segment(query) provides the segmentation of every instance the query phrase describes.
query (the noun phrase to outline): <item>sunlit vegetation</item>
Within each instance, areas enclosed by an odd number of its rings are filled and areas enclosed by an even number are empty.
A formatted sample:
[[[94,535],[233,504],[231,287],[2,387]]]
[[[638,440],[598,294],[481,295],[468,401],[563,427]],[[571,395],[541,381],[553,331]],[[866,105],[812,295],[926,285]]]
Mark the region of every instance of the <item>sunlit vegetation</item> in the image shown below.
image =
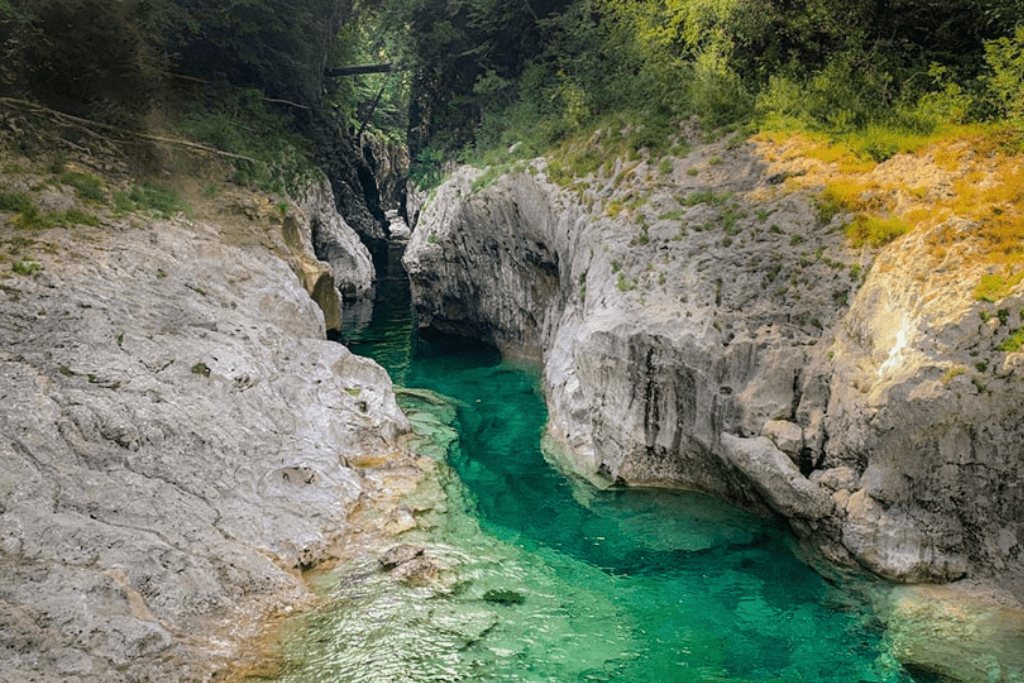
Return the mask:
[[[132,185],[129,191],[116,193],[114,197],[115,209],[118,213],[141,212],[146,212],[159,218],[169,218],[179,213],[191,214],[191,208],[177,190],[158,184],[144,182]]]

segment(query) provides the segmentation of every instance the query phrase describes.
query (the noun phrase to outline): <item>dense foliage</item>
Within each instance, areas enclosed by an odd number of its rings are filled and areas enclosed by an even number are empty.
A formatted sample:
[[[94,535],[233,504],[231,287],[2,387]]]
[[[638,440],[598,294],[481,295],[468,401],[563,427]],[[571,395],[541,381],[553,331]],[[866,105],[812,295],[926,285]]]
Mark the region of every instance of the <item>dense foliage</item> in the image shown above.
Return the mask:
[[[696,113],[711,127],[739,122],[840,133],[877,126],[920,133],[939,124],[1021,115],[1022,35],[1014,29],[1024,18],[1024,0],[574,0],[469,0],[457,4],[439,0],[399,0],[391,5],[396,27],[412,36],[420,70],[413,97],[413,143],[425,161],[467,146],[483,149],[515,145],[531,154],[572,132],[612,116],[647,127],[652,139],[667,122]]]
[[[20,90],[48,103],[95,114],[101,101],[125,108],[121,118],[128,119],[157,93],[167,75],[186,75],[210,81],[225,81],[235,86],[259,88],[271,97],[289,99],[307,107],[320,103],[325,87],[323,73],[341,25],[351,14],[352,0],[230,0],[214,3],[207,0],[147,0],[139,3],[122,0],[0,0],[0,35],[5,67],[0,77],[5,90]]]
[[[235,154],[238,181],[276,192],[293,192],[309,178],[314,164],[325,170],[335,189],[340,209],[353,224],[365,227],[385,219],[376,202],[376,188],[362,158],[360,143],[353,134],[366,94],[351,84],[342,84],[326,75],[325,70],[364,53],[366,12],[355,13],[353,0],[7,0],[0,0],[0,95],[34,100],[56,109],[130,131],[147,126],[154,120],[177,133]],[[404,119],[391,123],[404,129]]]
[[[746,122],[765,127],[808,129],[835,134],[878,127],[910,133],[926,132],[941,123],[1001,119],[1024,131],[1024,28],[1024,0],[481,0],[143,0],[0,0],[0,87],[5,93],[24,94],[65,110],[128,126],[137,125],[152,100],[176,81],[173,99],[180,99],[181,76],[216,85],[186,93],[217,120],[204,122],[194,106],[186,107],[190,128],[228,138],[224,120],[239,97],[224,98],[222,86],[255,89],[308,131],[338,125],[348,137],[361,131],[408,140],[414,155],[429,166],[456,155],[511,147],[529,155],[611,118],[637,131],[636,143],[656,147],[678,120],[695,113],[710,127]],[[377,62],[396,64],[394,72],[339,79],[324,77],[325,66]],[[242,119],[270,120],[250,107]]]

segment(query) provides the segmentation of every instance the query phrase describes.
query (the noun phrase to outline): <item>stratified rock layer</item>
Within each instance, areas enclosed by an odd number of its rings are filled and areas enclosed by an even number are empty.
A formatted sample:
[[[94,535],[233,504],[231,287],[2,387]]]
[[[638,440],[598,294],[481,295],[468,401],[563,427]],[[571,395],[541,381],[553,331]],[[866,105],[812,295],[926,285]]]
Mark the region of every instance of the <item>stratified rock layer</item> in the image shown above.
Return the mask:
[[[998,350],[999,342],[1022,324],[1020,288],[1000,303],[999,322],[979,314],[987,305],[971,295],[979,272],[967,264],[929,272],[931,235],[909,235],[878,252],[849,248],[838,218],[823,226],[809,197],[779,187],[788,170],[771,165],[754,145],[717,143],[665,168],[636,162],[590,176],[569,190],[548,182],[544,161],[486,184],[481,172],[464,168],[439,189],[424,213],[405,257],[421,325],[490,341],[511,354],[542,358],[549,415],[549,441],[583,473],[631,484],[701,489],[749,508],[770,508],[787,517],[798,533],[838,562],[856,562],[885,577],[907,582],[955,580],[967,575],[992,581],[1024,597],[1024,407],[1023,354]]]
[[[388,377],[378,365],[324,339],[324,316],[294,274],[317,270],[311,255],[289,258],[281,237],[259,236],[254,216],[236,216],[234,228],[197,222],[105,217],[98,228],[79,226],[16,234],[6,214],[4,236],[27,236],[38,272],[20,276],[6,264],[0,286],[0,630],[0,680],[49,681],[205,680],[237,655],[238,640],[255,634],[261,617],[309,599],[298,570],[338,554],[349,528],[346,519],[365,489],[353,457],[384,463],[398,455],[397,438],[409,425],[395,403]]]

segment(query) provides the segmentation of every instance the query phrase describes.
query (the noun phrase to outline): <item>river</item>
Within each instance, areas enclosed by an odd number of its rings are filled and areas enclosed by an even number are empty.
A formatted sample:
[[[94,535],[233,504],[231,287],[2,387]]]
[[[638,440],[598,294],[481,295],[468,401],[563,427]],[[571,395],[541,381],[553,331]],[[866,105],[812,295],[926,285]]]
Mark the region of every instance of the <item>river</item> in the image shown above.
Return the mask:
[[[346,565],[316,579],[321,592],[332,597],[325,606],[294,623],[283,647],[285,665],[276,680],[292,682],[376,683],[452,681],[564,682],[591,681],[678,683],[704,681],[913,682],[886,651],[883,623],[872,613],[870,596],[888,590],[883,584],[836,572],[827,581],[798,558],[795,542],[782,520],[761,518],[698,494],[632,489],[598,490],[549,463],[539,447],[546,416],[537,369],[504,362],[493,349],[443,339],[428,343],[415,334],[399,247],[393,246],[387,264],[382,264],[372,325],[352,327],[343,340],[355,351],[374,358],[389,370],[397,386],[430,390],[452,399],[446,403],[405,398],[405,406],[414,416],[428,414],[453,430],[441,442],[444,451],[439,484],[447,500],[408,535],[451,569],[441,586],[397,586],[372,564]]]

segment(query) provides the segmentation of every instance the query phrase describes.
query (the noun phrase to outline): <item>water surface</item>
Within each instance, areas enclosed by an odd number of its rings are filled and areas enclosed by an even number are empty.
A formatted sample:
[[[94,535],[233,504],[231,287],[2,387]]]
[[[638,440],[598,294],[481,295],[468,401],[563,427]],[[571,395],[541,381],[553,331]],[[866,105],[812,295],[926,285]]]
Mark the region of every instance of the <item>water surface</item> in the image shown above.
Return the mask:
[[[857,579],[838,585],[828,583],[793,556],[792,538],[781,520],[760,518],[701,495],[629,489],[598,490],[550,466],[539,447],[546,414],[535,371],[504,362],[494,350],[468,344],[426,343],[414,338],[404,274],[397,271],[393,252],[390,277],[382,278],[372,326],[350,331],[345,341],[356,351],[375,358],[391,372],[396,385],[428,389],[453,399],[448,405],[406,397],[405,406],[424,430],[439,432],[447,461],[439,482],[448,498],[443,512],[420,519],[429,531],[412,532],[411,540],[428,541],[432,553],[452,569],[444,590],[394,585],[370,562],[345,567],[323,582],[334,601],[306,619],[287,645],[289,664],[280,680],[352,682],[503,681],[629,681],[659,683],[723,681],[910,682],[885,651],[882,628],[862,597],[873,588]]]

